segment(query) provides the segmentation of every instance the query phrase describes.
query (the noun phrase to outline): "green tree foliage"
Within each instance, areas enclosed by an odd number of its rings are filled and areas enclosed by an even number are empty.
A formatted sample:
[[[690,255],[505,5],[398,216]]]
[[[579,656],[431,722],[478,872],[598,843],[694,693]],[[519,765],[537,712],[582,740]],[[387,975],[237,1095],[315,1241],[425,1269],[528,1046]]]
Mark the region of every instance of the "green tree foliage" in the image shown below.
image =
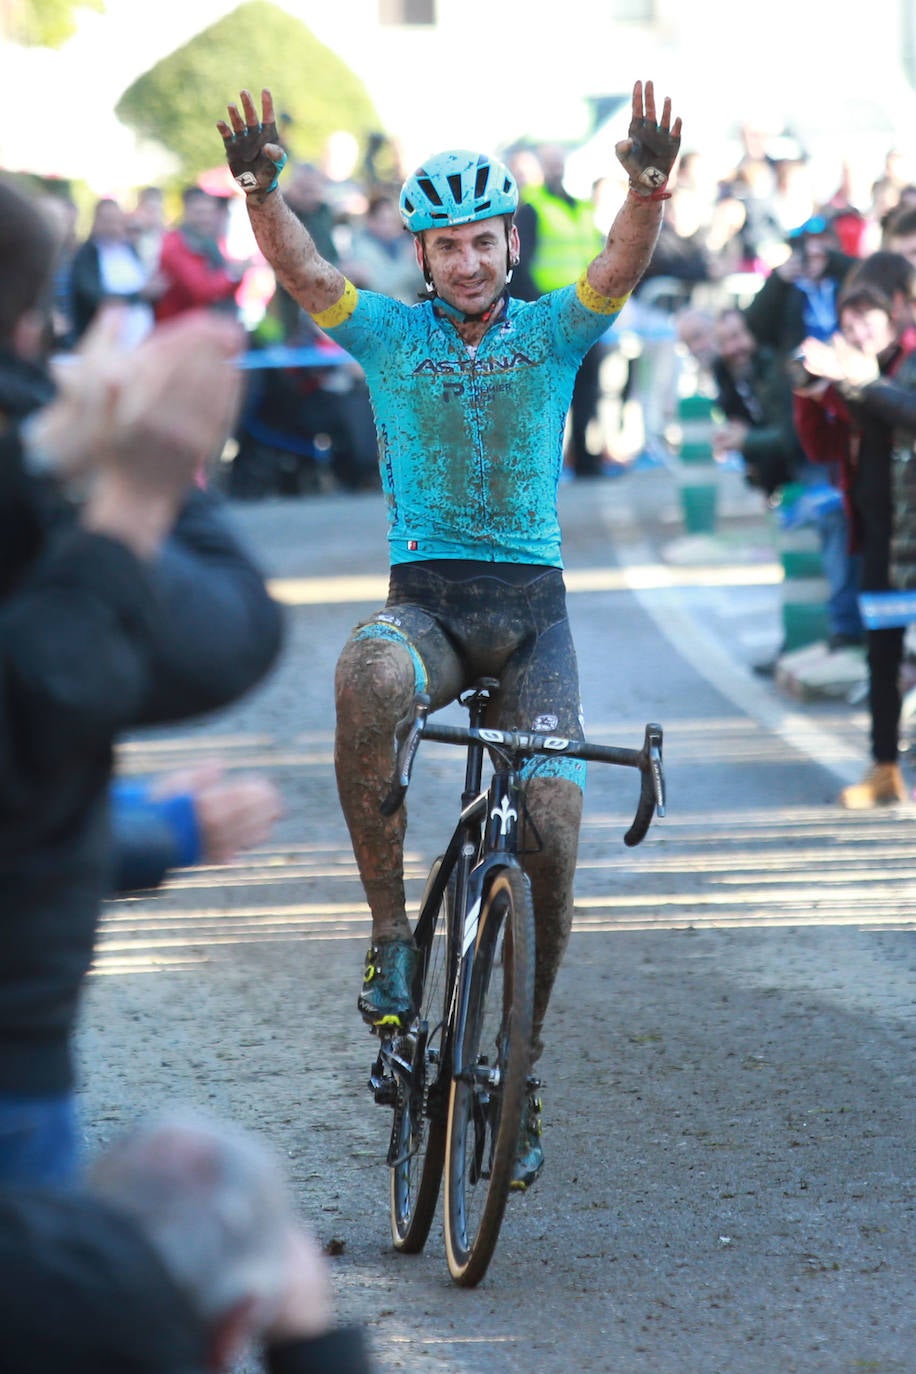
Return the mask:
[[[123,94],[115,110],[119,118],[140,136],[160,142],[179,159],[182,177],[189,179],[222,161],[222,144],[214,122],[225,117],[227,103],[238,100],[240,89],[249,88],[259,103],[261,87],[269,87],[274,97],[281,137],[294,159],[311,160],[317,156],[330,132],[346,129],[364,144],[369,133],[381,127],[365,86],[337,55],[320,43],[305,25],[266,0],[250,0],[190,40],[135,81]]]
[[[4,0],[0,7],[0,33],[11,41],[28,46],[58,47],[75,33],[77,19],[76,12],[80,9],[91,9],[102,13],[105,9],[104,0]]]

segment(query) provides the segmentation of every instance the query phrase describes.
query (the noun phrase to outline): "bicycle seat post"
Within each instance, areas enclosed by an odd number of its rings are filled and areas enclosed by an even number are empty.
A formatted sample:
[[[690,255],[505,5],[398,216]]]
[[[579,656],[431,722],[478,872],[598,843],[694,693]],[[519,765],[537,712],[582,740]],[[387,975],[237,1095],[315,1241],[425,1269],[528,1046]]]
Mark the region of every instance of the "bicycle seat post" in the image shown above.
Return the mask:
[[[472,729],[480,729],[483,725],[487,706],[499,687],[498,679],[491,678],[483,678],[478,680],[468,692],[462,694],[459,699],[469,712],[469,724]],[[468,748],[464,791],[461,804],[467,807],[480,792],[484,751],[482,744],[471,744]]]

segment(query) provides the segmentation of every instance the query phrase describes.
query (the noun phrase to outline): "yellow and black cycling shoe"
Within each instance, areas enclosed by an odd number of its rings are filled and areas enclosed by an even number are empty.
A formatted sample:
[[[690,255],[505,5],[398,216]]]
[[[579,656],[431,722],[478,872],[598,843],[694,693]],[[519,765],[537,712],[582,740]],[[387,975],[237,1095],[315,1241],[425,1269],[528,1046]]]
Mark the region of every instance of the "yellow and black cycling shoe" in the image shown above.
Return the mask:
[[[377,942],[368,951],[362,987],[358,1000],[358,1008],[364,1020],[377,1031],[395,1030],[408,1024],[414,1012],[413,989],[417,960],[417,950],[412,940],[392,939]]]

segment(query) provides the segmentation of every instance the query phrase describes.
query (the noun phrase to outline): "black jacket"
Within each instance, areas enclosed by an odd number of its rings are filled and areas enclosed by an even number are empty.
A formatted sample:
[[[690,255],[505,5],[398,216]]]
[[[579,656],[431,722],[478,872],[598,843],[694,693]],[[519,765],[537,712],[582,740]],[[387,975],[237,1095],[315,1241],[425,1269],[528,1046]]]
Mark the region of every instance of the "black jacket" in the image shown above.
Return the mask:
[[[257,682],[274,662],[281,644],[281,619],[259,571],[205,493],[195,492],[156,562],[146,567],[121,543],[79,528],[69,508],[23,476],[18,433],[12,429],[0,438],[0,512],[32,521],[34,536],[27,564],[12,562],[22,550],[0,549],[0,770],[0,1091],[41,1094],[65,1091],[72,1081],[69,1044],[81,985],[91,957],[100,902],[110,892],[112,858],[107,806],[113,742],[135,726],[184,719],[228,704]]]
[[[737,379],[718,356],[712,366],[717,390],[717,401],[727,418],[750,425],[742,451],[747,483],[770,496],[786,483],[795,479],[806,460],[794,428],[792,394],[782,363],[770,349],[758,348],[754,352],[749,375]]]
[[[70,271],[70,292],[74,339],[79,339],[88,327],[103,302],[115,300],[128,304],[137,303],[141,298],[136,292],[128,295],[113,296],[103,288],[98,244],[89,238],[74,253]],[[127,246],[140,264],[140,257],[129,242]]]
[[[784,358],[800,345],[807,333],[804,320],[805,300],[803,293],[794,283],[783,278],[778,271],[772,271],[744,311],[746,323],[758,343],[773,349]],[[857,260],[835,250],[830,250],[824,276],[840,287]]]
[[[889,586],[899,590],[913,590],[916,586],[916,350],[905,354],[891,375],[883,375],[859,393],[859,405],[873,417],[875,422],[890,429],[890,451],[891,457],[889,482],[892,517],[889,535]]]

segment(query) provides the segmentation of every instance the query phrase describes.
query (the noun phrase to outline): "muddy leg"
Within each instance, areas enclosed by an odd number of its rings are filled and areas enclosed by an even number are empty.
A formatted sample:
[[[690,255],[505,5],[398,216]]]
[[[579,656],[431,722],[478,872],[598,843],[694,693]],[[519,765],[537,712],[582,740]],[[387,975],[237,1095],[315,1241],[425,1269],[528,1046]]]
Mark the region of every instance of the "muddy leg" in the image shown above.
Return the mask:
[[[415,691],[415,670],[407,648],[379,638],[351,640],[343,650],[337,666],[335,686],[337,717],[335,764],[339,796],[372,917],[373,940],[410,937],[410,927],[406,916],[403,877],[403,845],[406,822],[405,807],[387,819],[380,814],[379,805],[387,790],[392,775],[394,728],[408,711]]]
[[[579,787],[567,778],[533,778],[527,789],[527,806],[543,843],[543,852],[527,856],[524,862],[531,882],[536,931],[535,983],[532,1046],[532,1063],[536,1062],[543,1051],[542,1028],[552,988],[570,935],[573,912],[573,888],[583,796]]]

